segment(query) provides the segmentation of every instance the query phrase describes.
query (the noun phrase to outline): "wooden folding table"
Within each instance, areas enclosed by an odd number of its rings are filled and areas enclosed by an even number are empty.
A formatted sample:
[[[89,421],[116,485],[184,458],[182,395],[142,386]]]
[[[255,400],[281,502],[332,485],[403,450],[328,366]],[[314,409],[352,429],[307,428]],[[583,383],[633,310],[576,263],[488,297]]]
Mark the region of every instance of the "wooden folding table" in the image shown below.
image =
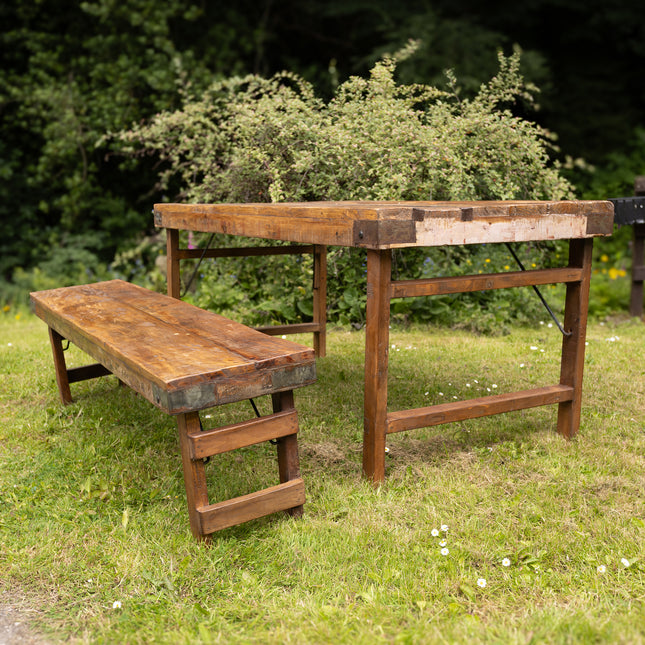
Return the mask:
[[[157,204],[154,208],[155,224],[168,230],[168,294],[179,297],[179,263],[181,259],[231,254],[232,250],[199,251],[179,248],[179,229],[285,241],[311,246],[286,248],[285,252],[311,251],[316,259],[314,282],[314,322],[307,326],[280,327],[278,333],[314,331],[318,355],[324,355],[326,280],[325,245],[337,245],[367,249],[367,270],[363,465],[364,475],[377,484],[384,479],[386,435],[391,433],[550,404],[559,404],[557,428],[565,437],[571,437],[579,430],[584,356],[593,237],[609,235],[613,232],[614,206],[608,201],[503,201],[495,202],[335,202],[228,204]],[[401,411],[388,411],[388,365],[390,302],[392,298],[424,296],[566,282],[566,294],[560,380],[558,384],[522,391]],[[566,267],[477,275],[397,281],[392,279],[392,248],[524,242],[569,239],[569,261]]]

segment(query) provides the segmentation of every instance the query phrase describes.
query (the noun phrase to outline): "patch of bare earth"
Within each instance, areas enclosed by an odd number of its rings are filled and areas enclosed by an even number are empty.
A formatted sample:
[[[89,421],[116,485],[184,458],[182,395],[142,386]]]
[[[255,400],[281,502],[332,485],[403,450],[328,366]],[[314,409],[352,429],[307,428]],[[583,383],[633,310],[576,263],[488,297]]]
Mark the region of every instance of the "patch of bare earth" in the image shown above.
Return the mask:
[[[30,624],[30,614],[36,613],[37,609],[30,609],[24,606],[18,600],[18,603],[12,601],[12,594],[6,591],[0,591],[0,645],[51,645],[52,641],[47,639],[36,631]]]

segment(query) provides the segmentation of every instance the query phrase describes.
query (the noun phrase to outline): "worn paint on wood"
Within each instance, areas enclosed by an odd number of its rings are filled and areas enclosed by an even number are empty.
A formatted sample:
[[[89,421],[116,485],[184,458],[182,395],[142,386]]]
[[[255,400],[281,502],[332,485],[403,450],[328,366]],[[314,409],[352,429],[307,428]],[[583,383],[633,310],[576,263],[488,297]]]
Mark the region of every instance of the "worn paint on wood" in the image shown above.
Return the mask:
[[[380,249],[416,246],[429,246],[583,238],[611,234],[613,230],[613,205],[607,201],[515,201],[465,202],[324,202],[249,204],[158,204],[154,206],[155,225],[164,228],[225,233],[248,237],[257,237],[311,244],[323,244]]]

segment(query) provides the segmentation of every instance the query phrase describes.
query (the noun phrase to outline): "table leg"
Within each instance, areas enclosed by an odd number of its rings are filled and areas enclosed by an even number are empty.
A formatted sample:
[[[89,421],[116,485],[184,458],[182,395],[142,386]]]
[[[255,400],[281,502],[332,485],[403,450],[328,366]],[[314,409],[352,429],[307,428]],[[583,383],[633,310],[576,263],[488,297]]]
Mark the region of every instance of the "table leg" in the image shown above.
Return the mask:
[[[169,296],[180,299],[180,263],[178,255],[179,253],[179,231],[175,229],[167,229],[167,292]]]
[[[366,317],[365,367],[364,420],[363,459],[363,471],[365,476],[375,484],[382,482],[385,476],[385,450],[387,426],[387,390],[390,308],[391,259],[391,250],[367,250],[367,294]]]
[[[571,401],[559,403],[557,428],[559,433],[570,439],[577,433],[580,422],[586,332],[592,257],[593,238],[575,239],[569,241],[569,266],[582,268],[582,276],[580,281],[567,283],[564,320],[564,329],[569,335],[563,337],[560,384],[573,387],[573,397]]]
[[[327,290],[326,286],[327,282],[327,265],[326,246],[322,245],[314,245],[314,254],[313,252],[314,266],[313,299],[313,322],[319,325],[318,331],[314,332],[314,349],[316,357],[324,357],[326,354],[326,312]]]
[[[643,313],[643,282],[645,278],[645,223],[635,223],[632,228],[634,232],[632,254],[632,278],[630,304],[630,316],[641,317]]]

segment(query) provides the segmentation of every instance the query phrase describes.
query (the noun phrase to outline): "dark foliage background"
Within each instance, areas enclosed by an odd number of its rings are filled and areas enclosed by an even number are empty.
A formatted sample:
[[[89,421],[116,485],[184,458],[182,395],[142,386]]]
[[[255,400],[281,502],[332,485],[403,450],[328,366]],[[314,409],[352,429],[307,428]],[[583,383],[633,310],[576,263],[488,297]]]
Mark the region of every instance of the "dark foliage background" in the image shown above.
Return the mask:
[[[251,72],[268,76],[285,68],[311,81],[321,96],[332,96],[335,87],[352,74],[364,75],[384,52],[397,50],[411,37],[423,42],[416,56],[400,66],[400,81],[442,85],[446,68],[453,68],[466,92],[473,91],[496,71],[498,49],[521,48],[524,77],[541,87],[540,110],[524,115],[558,134],[560,155],[581,197],[606,197],[630,193],[634,175],[645,172],[645,87],[637,78],[645,60],[645,29],[640,2],[633,0],[526,0],[519,5],[506,0],[296,0],[200,0],[89,0],[81,3],[58,0],[11,1],[0,4],[0,286],[4,302],[19,289],[38,287],[40,275],[75,281],[101,278],[117,253],[127,253],[152,231],[151,204],[163,196],[154,193],[156,170],[151,159],[127,159],[114,154],[104,136],[180,104],[182,86],[197,93],[215,79]]]

